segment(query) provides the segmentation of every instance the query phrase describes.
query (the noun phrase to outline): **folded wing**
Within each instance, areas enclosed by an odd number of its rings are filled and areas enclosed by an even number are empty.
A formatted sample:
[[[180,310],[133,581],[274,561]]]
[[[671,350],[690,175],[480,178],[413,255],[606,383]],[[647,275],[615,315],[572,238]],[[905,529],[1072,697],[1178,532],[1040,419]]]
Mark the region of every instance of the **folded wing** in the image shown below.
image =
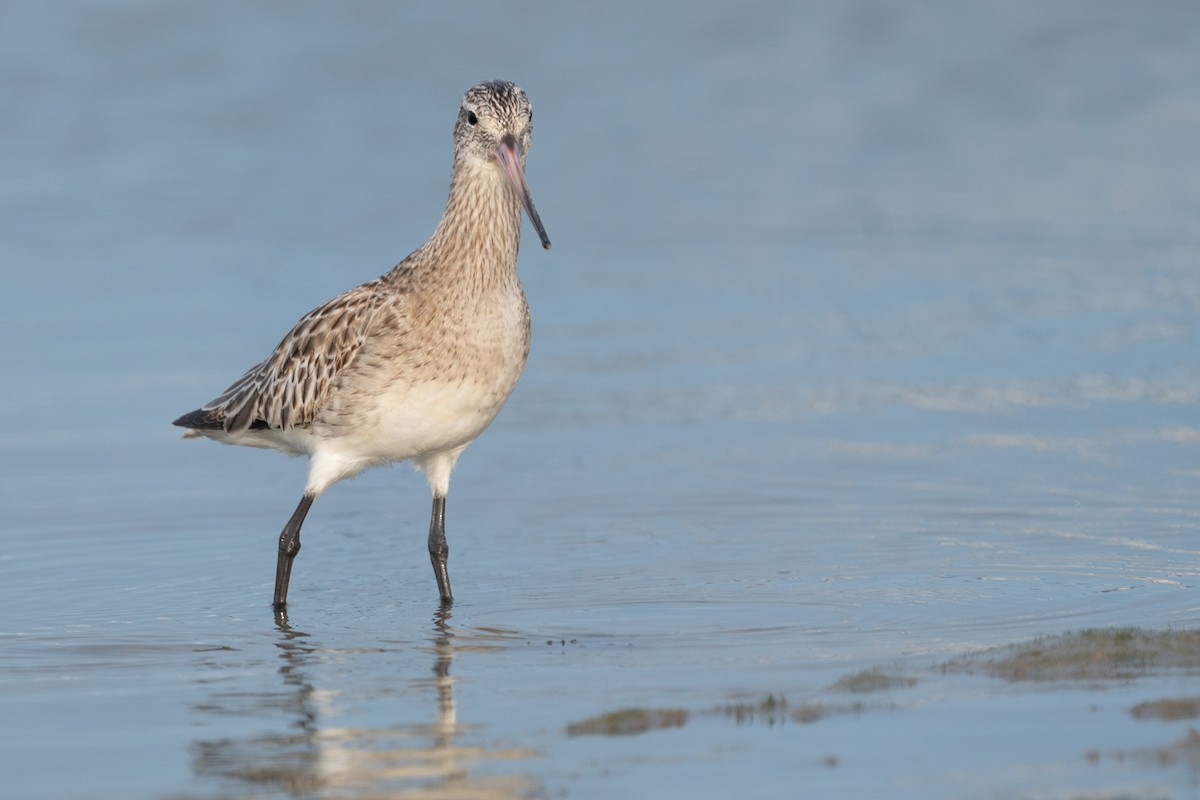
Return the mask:
[[[324,406],[339,375],[356,357],[369,335],[381,297],[375,281],[352,290],[315,309],[300,320],[283,339],[268,358],[248,371],[212,402],[175,420],[174,425],[200,430],[222,429],[233,436],[248,430],[303,428],[311,424]]]

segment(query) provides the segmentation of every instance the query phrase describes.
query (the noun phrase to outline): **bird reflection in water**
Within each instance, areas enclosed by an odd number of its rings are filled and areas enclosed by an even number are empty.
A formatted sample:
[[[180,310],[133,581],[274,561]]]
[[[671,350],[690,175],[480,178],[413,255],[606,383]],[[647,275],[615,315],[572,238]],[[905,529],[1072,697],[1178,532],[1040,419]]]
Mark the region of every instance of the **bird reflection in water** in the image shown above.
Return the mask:
[[[434,657],[432,670],[436,699],[436,721],[381,728],[338,727],[332,701],[342,692],[335,688],[317,687],[311,677],[317,664],[326,663],[335,651],[321,647],[310,635],[289,626],[285,612],[276,612],[277,646],[282,663],[278,671],[284,685],[276,692],[231,692],[225,681],[218,682],[222,689],[195,710],[208,716],[258,716],[282,711],[289,729],[242,738],[198,739],[192,746],[195,773],[199,779],[218,779],[226,789],[214,797],[240,797],[275,790],[291,795],[375,798],[471,798],[503,800],[543,795],[533,775],[491,773],[486,764],[524,759],[539,755],[529,748],[487,749],[477,744],[461,744],[457,741],[463,733],[479,727],[459,725],[451,667],[457,648],[486,649],[480,639],[494,638],[487,632],[458,631],[449,625],[450,611],[444,607],[435,615],[428,642]],[[410,680],[404,690],[427,690],[431,680],[423,676]]]

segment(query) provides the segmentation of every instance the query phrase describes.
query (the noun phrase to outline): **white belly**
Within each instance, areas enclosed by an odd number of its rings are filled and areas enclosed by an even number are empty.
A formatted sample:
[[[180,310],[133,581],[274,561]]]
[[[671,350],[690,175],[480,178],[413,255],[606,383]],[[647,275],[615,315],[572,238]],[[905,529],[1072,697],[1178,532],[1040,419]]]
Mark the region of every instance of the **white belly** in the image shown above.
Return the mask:
[[[361,399],[349,413],[349,419],[339,419],[330,424],[320,421],[313,432],[320,449],[381,462],[394,462],[462,447],[477,437],[496,417],[515,384],[515,377],[511,385],[502,387],[465,383],[453,385],[432,381],[407,386],[400,390],[384,391],[371,397]]]

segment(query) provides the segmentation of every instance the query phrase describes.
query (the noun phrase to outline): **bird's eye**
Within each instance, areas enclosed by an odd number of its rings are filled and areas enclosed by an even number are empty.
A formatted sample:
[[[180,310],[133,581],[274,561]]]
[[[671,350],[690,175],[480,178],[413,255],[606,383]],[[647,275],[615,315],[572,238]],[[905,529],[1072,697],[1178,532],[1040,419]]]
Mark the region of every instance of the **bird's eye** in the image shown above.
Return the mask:
[[[467,118],[468,123],[473,126],[478,124],[478,118],[474,111],[468,111]]]

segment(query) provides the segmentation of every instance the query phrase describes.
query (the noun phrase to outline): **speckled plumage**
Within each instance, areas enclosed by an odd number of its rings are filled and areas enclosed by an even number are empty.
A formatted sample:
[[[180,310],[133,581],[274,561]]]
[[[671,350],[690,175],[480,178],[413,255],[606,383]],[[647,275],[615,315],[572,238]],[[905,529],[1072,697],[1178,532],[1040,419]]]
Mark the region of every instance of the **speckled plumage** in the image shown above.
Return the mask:
[[[530,313],[516,270],[523,204],[547,249],[550,245],[524,182],[523,167],[531,136],[532,112],[523,90],[511,83],[494,81],[473,86],[463,98],[455,128],[454,164],[446,210],[432,237],[389,272],[339,296],[303,316],[266,359],[249,370],[216,399],[175,421],[191,436],[203,436],[227,443],[271,448],[310,458],[309,475],[301,505],[281,537],[275,603],[284,606],[293,552],[285,558],[285,538],[299,550],[299,528],[311,502],[333,483],[374,465],[409,460],[425,472],[435,498],[429,545],[444,602],[450,600],[440,516],[453,467],[461,451],[487,427],[507,400],[523,370],[530,343]]]

